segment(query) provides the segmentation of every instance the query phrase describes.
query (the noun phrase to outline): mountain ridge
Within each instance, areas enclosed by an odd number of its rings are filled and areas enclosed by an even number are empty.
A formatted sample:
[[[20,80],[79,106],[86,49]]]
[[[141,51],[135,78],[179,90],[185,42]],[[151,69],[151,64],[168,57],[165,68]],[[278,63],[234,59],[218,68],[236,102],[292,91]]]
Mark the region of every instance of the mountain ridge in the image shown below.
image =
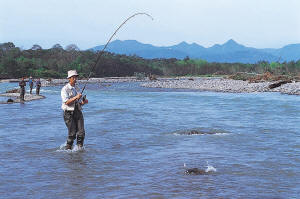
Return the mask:
[[[251,47],[247,47],[239,43],[232,39],[230,39],[223,44],[216,44],[210,47],[204,47],[196,43],[189,44],[184,41],[172,46],[155,46],[151,44],[146,44],[139,42],[135,40],[115,40],[110,43],[107,48],[106,51],[119,54],[131,55],[135,55],[147,59],[164,58],[168,59],[169,58],[183,59],[187,57],[195,59],[203,59],[209,62],[222,62],[233,63],[237,62],[244,63],[255,63],[261,61],[266,61],[270,62],[281,61],[279,62],[288,61],[298,61],[300,58],[300,44],[290,44],[278,49],[272,48],[266,48],[260,49]],[[98,51],[103,49],[104,45],[99,45],[87,50]]]

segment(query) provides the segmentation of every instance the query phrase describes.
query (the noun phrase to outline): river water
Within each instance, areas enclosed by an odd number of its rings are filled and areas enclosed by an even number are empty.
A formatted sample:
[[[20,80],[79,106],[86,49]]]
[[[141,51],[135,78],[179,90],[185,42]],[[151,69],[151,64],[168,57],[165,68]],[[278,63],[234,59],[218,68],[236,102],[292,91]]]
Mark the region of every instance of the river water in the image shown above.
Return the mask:
[[[186,90],[143,88],[137,83],[116,83],[108,85],[89,84],[86,93],[90,103],[84,107],[86,135],[84,151],[67,151],[59,149],[66,139],[67,130],[62,117],[60,93],[61,86],[43,87],[41,93],[46,99],[19,104],[0,104],[1,117],[0,122],[0,198],[84,198],[88,199],[105,198],[250,198],[300,198],[300,96],[282,95],[278,93],[258,93],[244,94],[205,92]],[[206,170],[207,166],[214,169],[205,175],[185,175],[185,168],[197,168]],[[179,133],[193,129],[209,133],[200,135],[186,135]],[[0,92],[17,85],[3,82],[0,86]]]

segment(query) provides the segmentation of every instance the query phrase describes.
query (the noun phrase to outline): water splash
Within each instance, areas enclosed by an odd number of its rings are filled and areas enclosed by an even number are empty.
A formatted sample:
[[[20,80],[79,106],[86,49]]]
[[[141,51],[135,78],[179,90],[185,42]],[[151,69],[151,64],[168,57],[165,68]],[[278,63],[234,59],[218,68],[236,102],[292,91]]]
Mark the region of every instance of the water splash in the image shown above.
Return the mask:
[[[73,149],[66,149],[66,142],[62,144],[61,144],[58,150],[55,151],[58,152],[62,152],[73,153],[82,151],[86,150],[85,149],[84,145],[83,147],[80,147],[76,145],[71,148]]]
[[[215,172],[218,170],[216,168],[211,165],[209,165],[208,161],[206,161],[207,165],[206,167],[207,167],[205,171],[208,172]]]
[[[206,175],[217,171],[217,169],[211,165],[209,165],[208,161],[206,161],[207,165],[206,167],[208,167],[205,170],[200,168],[201,169],[197,168],[187,168],[185,163],[184,162],[183,166],[185,169],[185,174],[192,175]]]

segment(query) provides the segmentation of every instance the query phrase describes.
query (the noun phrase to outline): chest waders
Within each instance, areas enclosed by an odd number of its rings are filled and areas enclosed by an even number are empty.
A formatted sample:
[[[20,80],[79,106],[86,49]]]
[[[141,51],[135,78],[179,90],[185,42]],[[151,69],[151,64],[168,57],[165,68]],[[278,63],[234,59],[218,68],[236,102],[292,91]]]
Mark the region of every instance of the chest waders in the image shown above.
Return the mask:
[[[68,135],[66,149],[71,149],[73,144],[74,140],[77,139],[77,145],[80,147],[84,146],[83,145],[85,136],[84,123],[83,115],[81,111],[78,106],[79,106],[78,102],[76,100],[74,111],[64,111],[64,120],[66,125],[68,129]]]

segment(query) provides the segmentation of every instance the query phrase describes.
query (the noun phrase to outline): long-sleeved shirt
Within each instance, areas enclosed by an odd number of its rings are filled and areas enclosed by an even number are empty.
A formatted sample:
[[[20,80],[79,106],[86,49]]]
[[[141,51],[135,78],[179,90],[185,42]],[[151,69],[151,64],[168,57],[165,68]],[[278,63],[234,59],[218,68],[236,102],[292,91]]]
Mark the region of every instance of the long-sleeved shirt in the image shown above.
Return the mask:
[[[62,88],[61,93],[62,104],[61,108],[65,111],[74,111],[75,107],[75,100],[72,104],[68,105],[64,103],[66,102],[70,99],[76,96],[78,93],[75,87],[71,86],[69,83],[67,84]],[[80,104],[78,101],[77,105],[78,103],[78,109],[80,110],[82,109]]]

